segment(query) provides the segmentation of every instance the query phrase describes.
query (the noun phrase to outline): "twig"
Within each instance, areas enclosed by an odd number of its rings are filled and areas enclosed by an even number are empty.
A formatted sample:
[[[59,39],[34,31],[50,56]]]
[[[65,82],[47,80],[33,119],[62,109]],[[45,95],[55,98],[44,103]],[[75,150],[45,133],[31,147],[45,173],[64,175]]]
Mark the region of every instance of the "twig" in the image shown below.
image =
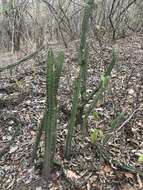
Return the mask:
[[[132,118],[136,112],[140,110],[140,108],[137,108],[137,109],[133,111],[129,118],[122,123],[116,131],[117,133],[120,129],[121,131],[121,128],[125,126]]]

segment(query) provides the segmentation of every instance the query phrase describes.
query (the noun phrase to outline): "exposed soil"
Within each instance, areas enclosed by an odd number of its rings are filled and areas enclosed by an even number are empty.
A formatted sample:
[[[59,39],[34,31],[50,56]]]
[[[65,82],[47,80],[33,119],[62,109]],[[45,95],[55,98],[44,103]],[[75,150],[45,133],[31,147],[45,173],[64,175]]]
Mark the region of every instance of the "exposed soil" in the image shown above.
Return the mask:
[[[55,164],[55,168],[51,176],[51,182],[47,185],[41,178],[44,143],[44,134],[43,134],[38,153],[38,157],[35,163],[36,167],[30,166],[30,160],[37,129],[38,129],[43,113],[45,104],[45,77],[46,79],[45,71],[46,63],[42,61],[39,65],[32,60],[22,64],[11,71],[7,70],[0,73],[0,152],[10,143],[5,153],[0,156],[0,189],[5,190],[41,190],[45,189],[56,190],[87,190],[139,190],[143,189],[143,163],[138,161],[139,156],[143,153],[143,49],[142,45],[143,41],[143,35],[135,34],[131,36],[117,41],[117,62],[113,70],[108,90],[101,99],[89,118],[87,129],[87,134],[82,143],[80,128],[77,126],[70,160],[65,160],[63,156],[66,135],[68,124],[68,111],[71,107],[72,86],[77,72],[77,54],[76,47],[78,41],[71,43],[65,51],[65,62],[58,94],[59,110],[57,138],[57,144],[56,159],[59,163]],[[111,60],[112,47],[106,40],[104,44],[101,48],[96,41],[90,39],[89,44],[90,49],[89,53],[88,82],[88,93],[97,88],[100,76]],[[104,145],[101,138],[96,144],[92,144],[90,137],[91,130],[96,128],[100,129],[104,135],[108,133],[110,135],[108,140]],[[112,130],[111,123],[120,113],[124,113],[119,122],[119,126],[117,130]],[[0,68],[6,64],[12,63],[8,58],[8,54],[1,53]],[[12,138],[18,127],[19,129],[13,141]],[[94,117],[97,112],[101,117],[97,119]]]

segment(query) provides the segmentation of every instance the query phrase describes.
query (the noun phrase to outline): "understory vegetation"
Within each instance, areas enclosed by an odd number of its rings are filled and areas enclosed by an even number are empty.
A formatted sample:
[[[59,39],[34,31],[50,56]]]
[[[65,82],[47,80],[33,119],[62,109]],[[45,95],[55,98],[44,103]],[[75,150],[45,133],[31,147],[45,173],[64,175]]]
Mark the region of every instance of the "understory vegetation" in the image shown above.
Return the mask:
[[[26,190],[30,189],[35,190],[60,190],[64,189],[90,190],[94,189],[105,190],[134,190],[143,189],[143,69],[143,2],[139,0],[62,0],[51,1],[45,0],[1,0],[0,5],[0,109],[0,189]]]

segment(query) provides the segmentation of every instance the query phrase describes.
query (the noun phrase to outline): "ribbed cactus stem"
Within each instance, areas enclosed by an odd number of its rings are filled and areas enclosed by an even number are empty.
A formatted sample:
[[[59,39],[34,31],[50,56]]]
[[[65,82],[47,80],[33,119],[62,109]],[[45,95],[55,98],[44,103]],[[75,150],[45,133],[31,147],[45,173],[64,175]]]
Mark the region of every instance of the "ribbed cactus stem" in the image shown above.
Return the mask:
[[[80,75],[75,81],[75,87],[73,97],[72,107],[71,116],[69,121],[68,132],[66,141],[65,156],[67,159],[70,155],[71,149],[72,139],[74,132],[74,128],[76,120],[76,116],[78,107],[78,100],[80,92]]]
[[[79,99],[79,95],[81,95],[81,101],[85,101],[84,100],[86,96],[86,87],[87,69],[87,50],[88,50],[87,46],[86,39],[88,28],[88,24],[92,9],[93,4],[93,0],[88,0],[85,4],[84,14],[81,26],[80,40],[79,57],[79,67],[80,69],[78,78],[76,80],[74,85],[75,85],[73,97],[72,102],[72,107],[71,116],[69,121],[67,138],[66,141],[65,156],[68,158],[70,155],[72,143],[72,139],[74,134],[74,130],[76,121],[77,111],[78,113]],[[82,121],[83,108],[80,112],[80,115]]]
[[[58,89],[58,86],[61,74],[62,68],[64,61],[64,53],[62,52],[60,52],[57,58],[55,58],[52,50],[49,50],[48,54],[47,69],[47,78],[46,82],[47,96],[47,102],[46,107],[47,105],[45,120],[45,159],[44,170],[44,174],[47,180],[50,176],[50,174],[53,167],[53,163],[54,159],[56,145],[57,133],[57,99],[56,97]]]
[[[111,62],[108,67],[104,74],[101,78],[99,88],[94,98],[93,99],[93,100],[88,109],[86,110],[84,118],[83,127],[84,132],[85,130],[85,128],[87,124],[87,121],[88,117],[95,107],[97,103],[102,96],[105,91],[107,88],[109,80],[109,78],[111,75],[111,73],[116,62],[116,60],[115,51],[113,47],[112,54],[112,58]]]

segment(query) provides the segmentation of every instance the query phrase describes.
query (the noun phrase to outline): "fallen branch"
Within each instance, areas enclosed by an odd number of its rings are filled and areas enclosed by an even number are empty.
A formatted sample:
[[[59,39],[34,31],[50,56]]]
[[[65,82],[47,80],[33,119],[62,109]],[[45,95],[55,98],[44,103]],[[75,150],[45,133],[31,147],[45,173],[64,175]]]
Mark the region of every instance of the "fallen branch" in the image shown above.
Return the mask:
[[[100,152],[102,157],[103,157],[105,161],[109,163],[111,166],[115,166],[115,167],[126,171],[130,171],[132,173],[137,174],[141,176],[143,176],[143,172],[142,170],[137,168],[134,166],[124,164],[118,163],[120,162],[116,160],[112,160],[111,158],[111,154],[110,156],[109,149],[108,151],[106,150],[105,149],[102,145],[98,144],[98,147],[97,145],[99,152]]]
[[[26,61],[32,59],[32,57],[36,55],[38,53],[44,48],[42,46],[41,48],[30,54],[25,56],[25,57],[14,63],[1,68],[0,67],[0,72],[1,72],[7,69],[10,69],[21,64]]]

